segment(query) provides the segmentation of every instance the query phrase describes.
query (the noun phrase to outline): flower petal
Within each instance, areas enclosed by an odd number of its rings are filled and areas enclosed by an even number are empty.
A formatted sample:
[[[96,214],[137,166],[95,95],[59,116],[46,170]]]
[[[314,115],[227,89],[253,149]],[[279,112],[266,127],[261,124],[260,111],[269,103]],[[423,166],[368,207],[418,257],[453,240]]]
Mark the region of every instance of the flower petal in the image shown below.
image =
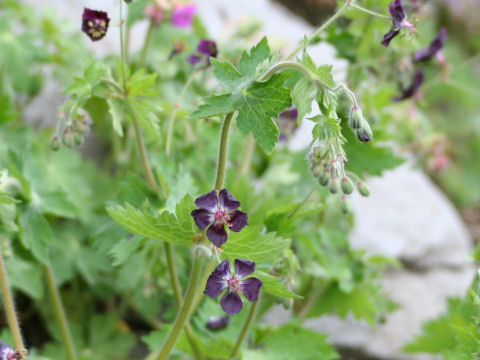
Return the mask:
[[[231,315],[234,315],[238,313],[242,310],[243,304],[241,299],[239,295],[234,292],[230,291],[228,291],[222,298],[220,302],[222,309],[227,313]]]
[[[424,80],[425,75],[423,71],[421,70],[417,70],[413,76],[413,80],[411,86],[404,90],[401,95],[398,96],[392,99],[395,101],[400,101],[413,97],[418,91]]]
[[[253,273],[255,269],[255,262],[250,261],[245,259],[236,259],[235,262],[234,266],[235,270],[235,274],[238,278],[242,278],[247,276]]]
[[[447,36],[447,32],[445,28],[442,28],[440,32],[433,40],[430,44],[428,48],[418,51],[415,57],[415,61],[419,62],[424,61],[426,61],[432,59],[443,47],[445,43]]]
[[[218,203],[218,199],[217,194],[215,190],[212,191],[206,194],[202,195],[195,200],[195,203],[199,208],[207,210],[214,211],[217,207]]]
[[[263,282],[257,278],[253,277],[249,278],[241,281],[241,283],[240,287],[245,297],[250,301],[254,302],[258,300],[259,291],[261,287],[262,285],[263,287]]]
[[[84,8],[82,19],[82,31],[89,36],[92,41],[97,41],[103,38],[106,34],[110,20],[108,16],[107,12],[88,9],[89,8]]]
[[[238,232],[241,231],[247,224],[248,226],[248,218],[247,214],[239,210],[236,210],[230,213],[229,214],[230,220],[228,225],[231,231]]]
[[[223,224],[213,224],[213,225],[209,227],[206,234],[210,241],[216,246],[220,246],[226,242],[228,237],[228,236]]]
[[[197,47],[198,52],[206,56],[207,58],[212,57],[216,57],[218,52],[217,47],[215,41],[208,40],[204,39],[201,39]]]
[[[228,315],[224,315],[222,316],[211,316],[208,321],[206,325],[206,327],[210,330],[214,331],[223,329],[228,325],[229,319]]]
[[[190,64],[195,65],[201,62],[202,58],[197,55],[193,54],[191,54],[187,59],[187,60]]]
[[[390,43],[393,38],[395,38],[398,34],[399,36],[400,30],[393,30],[393,29],[388,32],[388,33],[384,35],[384,37],[382,41],[382,45],[386,47],[388,47]]]
[[[202,230],[206,228],[209,224],[213,223],[214,219],[214,218],[213,214],[209,211],[204,209],[196,209],[191,212],[191,215],[194,219],[198,227]]]
[[[403,20],[407,19],[406,18],[405,10],[401,2],[401,0],[394,0],[396,1],[392,1],[389,5],[389,11],[392,17],[392,20],[395,28],[401,28]]]
[[[241,203],[234,198],[226,189],[222,189],[219,194],[219,199],[221,208],[227,211],[234,210],[240,207]]]
[[[216,268],[210,275],[207,281],[206,287],[204,293],[211,298],[215,298],[219,296],[227,287],[227,281],[230,277],[231,273],[230,266],[228,259],[220,263]]]
[[[172,25],[175,27],[182,27],[184,28],[192,26],[193,18],[196,12],[196,4],[181,4],[177,3],[173,10],[172,19]]]

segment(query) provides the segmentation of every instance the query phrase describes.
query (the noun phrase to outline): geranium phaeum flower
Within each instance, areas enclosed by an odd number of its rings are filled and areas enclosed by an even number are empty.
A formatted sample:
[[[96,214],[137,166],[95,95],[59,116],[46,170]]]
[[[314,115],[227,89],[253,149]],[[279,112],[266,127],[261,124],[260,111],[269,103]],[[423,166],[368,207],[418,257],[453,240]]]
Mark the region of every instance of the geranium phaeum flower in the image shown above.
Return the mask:
[[[192,26],[193,18],[196,12],[196,5],[192,4],[187,4],[175,3],[172,16],[172,25],[176,27],[182,27],[184,28]]]
[[[107,31],[110,19],[108,17],[107,13],[103,11],[98,11],[85,8],[84,9],[82,20],[82,31],[88,35],[92,41],[97,41],[103,38]]]
[[[15,350],[4,342],[0,341],[0,360],[9,360],[20,359],[21,356],[19,352]]]
[[[210,40],[201,39],[197,47],[198,54],[193,54],[189,56],[188,60],[191,64],[195,65],[205,60],[206,64],[210,64],[210,57],[216,57],[218,53],[217,47],[215,42]]]
[[[435,56],[443,66],[445,61],[442,50],[444,45],[447,38],[447,32],[445,28],[442,28],[440,32],[433,40],[427,48],[422,50],[418,51],[415,57],[415,61],[419,62],[424,61],[430,60]]]
[[[227,314],[223,316],[214,316],[210,317],[206,325],[206,327],[210,330],[215,331],[223,329],[227,326],[229,322],[229,318]]]
[[[197,198],[194,203],[200,208],[192,211],[192,215],[198,227],[202,230],[208,228],[206,234],[210,241],[216,246],[220,246],[226,242],[228,237],[225,227],[226,226],[231,230],[235,232],[241,231],[248,223],[248,219],[247,214],[237,209],[242,205],[225,189],[219,192],[218,197],[216,191],[214,190]]]
[[[297,127],[298,109],[294,106],[286,110],[279,114],[279,121],[280,119],[279,125],[281,132],[279,136],[279,142],[283,142],[287,140],[287,135],[293,132]]]
[[[399,34],[401,29],[408,29],[412,31],[414,27],[411,23],[407,21],[405,10],[402,4],[401,0],[393,0],[389,5],[389,11],[392,17],[393,27],[388,33],[384,35],[384,37],[382,41],[382,45],[388,47],[391,40]]]
[[[258,301],[259,289],[263,285],[262,281],[254,277],[245,278],[254,272],[255,268],[255,263],[251,261],[243,259],[236,259],[234,266],[235,274],[231,272],[229,260],[227,259],[220,263],[217,267],[211,274],[207,281],[206,288],[204,293],[211,298],[216,298],[222,294],[227,289],[220,302],[222,309],[227,313],[233,315],[241,311],[243,306],[240,294],[243,294],[247,300],[254,302]]]
[[[413,78],[412,84],[402,92],[402,94],[392,99],[395,101],[400,101],[413,97],[418,91],[424,80],[425,75],[423,71],[421,70],[417,70],[414,75]]]

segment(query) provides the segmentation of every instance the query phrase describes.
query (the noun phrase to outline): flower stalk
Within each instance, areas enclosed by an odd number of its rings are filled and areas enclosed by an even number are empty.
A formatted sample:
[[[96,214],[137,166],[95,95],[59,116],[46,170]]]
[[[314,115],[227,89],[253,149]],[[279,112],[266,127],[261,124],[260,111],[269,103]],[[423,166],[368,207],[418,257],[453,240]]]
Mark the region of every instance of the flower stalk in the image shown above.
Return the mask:
[[[223,188],[223,184],[225,175],[226,167],[227,156],[228,146],[228,138],[230,126],[233,118],[234,113],[233,112],[226,115],[224,121],[221,134],[218,162],[216,179],[215,186],[215,190],[219,191]]]
[[[248,316],[244,324],[235,344],[230,356],[232,357],[230,358],[235,358],[247,334],[254,317],[256,310],[258,302],[258,301],[252,303]]]

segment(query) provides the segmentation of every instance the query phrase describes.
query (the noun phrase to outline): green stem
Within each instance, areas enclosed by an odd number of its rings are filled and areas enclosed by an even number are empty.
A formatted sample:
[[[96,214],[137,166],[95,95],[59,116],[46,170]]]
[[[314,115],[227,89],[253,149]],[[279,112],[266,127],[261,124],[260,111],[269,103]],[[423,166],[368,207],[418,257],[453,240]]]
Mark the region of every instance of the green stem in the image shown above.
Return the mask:
[[[142,48],[141,55],[139,63],[140,68],[144,68],[146,63],[146,59],[154,28],[154,20],[151,20],[148,28],[144,42],[144,44]]]
[[[62,339],[66,350],[68,360],[76,360],[77,358],[73,342],[69,328],[67,319],[65,311],[56,283],[52,267],[49,264],[44,266],[44,269],[46,277],[47,288],[52,301],[56,316],[59,327],[60,327]]]
[[[299,70],[306,74],[312,81],[319,81],[318,77],[309,69],[303,64],[292,61],[284,61],[274,65],[264,73],[260,79],[260,81],[266,81],[274,74],[280,71],[290,69]]]
[[[208,279],[212,272],[218,264],[215,257],[210,257],[205,266],[202,278],[200,281],[199,288],[201,289],[205,289]],[[199,292],[198,292],[192,308],[194,312],[196,308],[197,309],[201,302],[204,297],[204,293],[201,291]]]
[[[251,167],[251,163],[253,155],[255,148],[255,141],[251,132],[248,136],[247,143],[239,172],[241,176],[246,176],[248,173]]]
[[[354,0],[347,0],[343,6],[329,19],[321,26],[309,37],[305,41],[301,43],[289,53],[286,57],[287,60],[293,58],[296,54],[299,51],[306,46],[321,33],[337,20],[348,7],[352,5]]]
[[[371,15],[385,19],[391,21],[393,17],[384,15],[381,14],[370,10],[362,7],[359,5],[354,4],[352,3],[351,5],[352,7],[364,12]]]
[[[227,155],[228,145],[228,138],[229,130],[233,117],[234,113],[233,112],[226,115],[224,121],[222,129],[221,136],[218,161],[217,172],[215,186],[215,190],[221,190],[223,186],[226,168]]]
[[[166,156],[170,156],[173,131],[173,130],[175,118],[178,108],[179,107],[175,106],[170,116],[168,123],[166,143]],[[188,88],[189,88],[193,81],[196,72],[193,72],[184,85],[178,97],[176,106],[177,105],[179,106],[181,101],[183,98]]]
[[[121,0],[120,1],[119,11],[120,15],[120,42],[121,60],[122,78],[124,93],[124,95],[127,95],[126,74],[127,74],[126,69],[126,58],[124,40],[123,27],[124,23],[123,14],[123,1]]]
[[[157,359],[158,360],[166,360],[171,352],[181,332],[189,318],[197,289],[201,273],[202,263],[202,257],[198,257],[196,253],[194,256],[193,266],[189,284],[185,295],[185,299],[181,308],[177,316],[177,318],[171,330]]]
[[[317,188],[317,185],[315,185],[306,196],[302,202],[292,211],[288,214],[287,218],[291,218],[292,217],[306,204],[309,199],[315,192]]]
[[[10,289],[7,275],[3,257],[3,255],[0,251],[0,283],[2,294],[3,302],[9,328],[14,341],[14,345],[16,350],[22,352],[25,348],[19,325],[18,319],[16,314],[15,307],[11,291]]]
[[[326,287],[322,286],[318,288],[308,301],[307,301],[298,314],[299,319],[303,321],[305,320],[309,313],[312,308],[318,300],[323,293]]]
[[[253,320],[258,302],[258,301],[252,303],[248,316],[238,337],[230,356],[231,358],[235,358],[241,346]]]

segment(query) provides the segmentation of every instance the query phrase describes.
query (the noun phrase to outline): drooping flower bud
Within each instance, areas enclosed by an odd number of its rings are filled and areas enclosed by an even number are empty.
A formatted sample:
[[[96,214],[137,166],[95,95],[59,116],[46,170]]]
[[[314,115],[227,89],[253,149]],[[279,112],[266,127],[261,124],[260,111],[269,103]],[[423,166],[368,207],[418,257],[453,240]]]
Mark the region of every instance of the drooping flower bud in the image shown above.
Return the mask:
[[[53,136],[50,142],[50,146],[51,150],[56,151],[58,151],[60,149],[61,145],[60,139],[58,135],[54,135],[56,136]]]
[[[341,184],[342,192],[347,195],[352,193],[354,189],[354,185],[350,178],[346,176],[344,176],[341,181]]]
[[[355,134],[358,140],[362,142],[368,142],[372,139],[373,135],[373,133],[369,124],[364,118],[359,129],[355,130]]]
[[[323,164],[320,164],[313,166],[312,173],[314,177],[318,179],[318,178],[322,176],[324,172],[324,166]]]
[[[73,131],[66,129],[63,133],[62,138],[63,144],[69,148],[72,148],[75,142],[74,135]]]
[[[77,132],[75,132],[73,133],[74,139],[74,143],[76,146],[80,146],[83,145],[84,139],[83,135]]]
[[[343,195],[340,202],[340,208],[342,213],[345,214],[345,215],[350,213],[352,209],[351,201],[350,200],[348,196],[344,195]]]
[[[326,168],[323,173],[321,177],[318,178],[320,185],[325,186],[329,183],[331,174],[331,170],[328,168]]]
[[[364,121],[362,112],[359,106],[354,106],[351,110],[348,124],[350,128],[355,129],[359,129],[361,126],[363,121]]]
[[[362,196],[367,197],[370,195],[370,190],[368,186],[362,181],[359,180],[357,183],[357,188],[359,192]]]
[[[329,184],[329,189],[330,193],[335,194],[340,190],[340,182],[337,176],[335,175],[331,177]]]

